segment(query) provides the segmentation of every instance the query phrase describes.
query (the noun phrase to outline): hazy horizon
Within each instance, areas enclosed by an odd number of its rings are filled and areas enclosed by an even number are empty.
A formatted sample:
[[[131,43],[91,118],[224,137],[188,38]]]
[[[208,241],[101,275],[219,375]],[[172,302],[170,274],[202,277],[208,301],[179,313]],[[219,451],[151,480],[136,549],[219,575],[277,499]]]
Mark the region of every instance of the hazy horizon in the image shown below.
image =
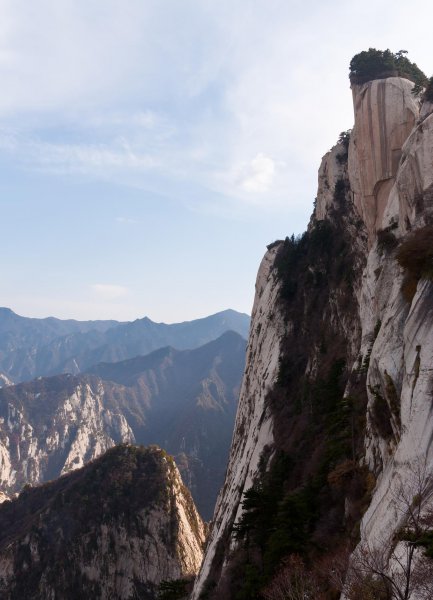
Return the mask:
[[[251,318],[251,314],[229,308],[225,308],[212,313],[200,315],[191,319],[186,319],[178,321],[156,321],[148,315],[142,315],[130,320],[104,319],[87,319],[61,318],[53,314],[49,314],[41,317],[25,314],[21,314],[14,310],[13,307],[5,306],[0,306],[0,310],[4,309],[12,311],[17,316],[26,318],[47,319],[52,318],[62,320],[94,321],[99,320],[109,321],[111,320],[120,323],[126,323],[147,318],[157,324],[176,324],[198,320],[203,319],[224,313],[229,311],[233,311],[241,315]]]

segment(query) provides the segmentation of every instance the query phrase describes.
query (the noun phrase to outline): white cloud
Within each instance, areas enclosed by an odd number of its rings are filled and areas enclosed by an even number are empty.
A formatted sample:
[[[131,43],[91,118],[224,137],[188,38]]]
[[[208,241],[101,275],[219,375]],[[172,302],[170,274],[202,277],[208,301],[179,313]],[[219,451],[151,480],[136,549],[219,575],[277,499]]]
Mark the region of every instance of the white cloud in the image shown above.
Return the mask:
[[[112,146],[105,145],[43,144],[33,143],[31,148],[34,152],[35,158],[39,155],[41,164],[68,170],[85,172],[94,170],[119,169],[146,170],[159,166],[158,160],[148,155],[135,152],[127,143],[123,141]]]
[[[118,138],[108,142],[98,144],[84,143],[57,143],[47,142],[25,134],[21,134],[3,130],[0,134],[0,148],[10,154],[14,154],[19,162],[55,172],[103,173],[108,171],[119,170],[146,171],[160,166],[159,159],[145,152],[140,148],[134,148],[125,138]]]
[[[249,164],[243,166],[240,182],[240,187],[247,192],[254,193],[260,193],[267,192],[271,187],[274,180],[276,169],[275,162],[269,157],[262,153],[259,153],[255,158],[251,160]]]
[[[90,286],[93,292],[100,297],[109,300],[113,300],[125,297],[129,295],[130,291],[129,289],[123,286],[112,284],[94,284]]]
[[[61,173],[82,173],[140,187],[152,185],[152,190],[187,204],[194,191],[208,202],[230,205],[254,204],[260,209],[272,207],[302,213],[305,225],[315,194],[318,163],[342,130],[352,126],[352,107],[347,75],[348,62],[355,52],[372,45],[398,49],[405,46],[421,67],[433,71],[429,27],[431,10],[418,0],[412,9],[426,16],[413,30],[401,26],[407,19],[407,6],[402,0],[396,0],[391,14],[387,0],[369,0],[357,5],[336,0],[326,4],[314,0],[308,11],[300,0],[281,0],[198,2],[194,0],[165,3],[158,0],[128,0],[126,8],[116,0],[58,0],[39,0],[30,4],[25,0],[0,0],[0,76],[2,83],[0,114],[3,124],[19,128],[20,135],[1,139],[1,151],[15,156],[21,165]],[[157,180],[148,183],[150,170]],[[177,193],[182,182],[184,194]],[[257,199],[266,194],[266,203]],[[372,10],[377,18],[371,22]]]

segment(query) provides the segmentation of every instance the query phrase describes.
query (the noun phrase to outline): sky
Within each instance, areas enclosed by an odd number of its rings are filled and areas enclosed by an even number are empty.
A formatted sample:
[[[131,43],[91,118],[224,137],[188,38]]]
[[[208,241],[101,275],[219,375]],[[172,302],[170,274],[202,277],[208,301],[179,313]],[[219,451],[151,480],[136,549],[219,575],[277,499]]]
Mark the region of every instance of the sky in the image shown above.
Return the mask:
[[[0,0],[0,303],[25,316],[131,320],[147,316],[156,321],[175,322],[197,318],[228,308],[250,313],[257,270],[268,243],[305,230],[312,211],[321,157],[334,145],[340,132],[354,125],[347,67],[353,54],[370,47],[409,50],[408,56],[429,76],[433,74],[431,43],[432,3],[425,1],[375,1],[215,0]]]

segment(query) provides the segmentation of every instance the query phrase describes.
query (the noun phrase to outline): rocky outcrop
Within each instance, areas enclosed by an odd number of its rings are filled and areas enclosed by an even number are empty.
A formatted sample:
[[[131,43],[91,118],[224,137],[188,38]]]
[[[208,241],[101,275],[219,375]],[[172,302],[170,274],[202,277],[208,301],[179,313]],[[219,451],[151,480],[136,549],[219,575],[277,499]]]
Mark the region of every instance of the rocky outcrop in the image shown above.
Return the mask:
[[[419,104],[411,93],[413,86],[411,81],[397,77],[391,77],[386,79],[374,80],[364,84],[352,86],[355,120],[355,124],[351,137],[349,156],[349,172],[351,188],[354,195],[354,203],[368,230],[371,242],[377,230],[381,227],[382,219],[395,178],[401,157],[403,146],[414,126],[419,114]]]
[[[293,454],[299,457],[284,472],[285,483],[270,483],[270,491],[283,484],[289,494],[296,494],[300,487],[316,474],[319,454],[331,452],[327,447],[330,433],[325,425],[335,407],[320,408],[320,403],[333,405],[335,399],[332,391],[328,402],[317,389],[324,378],[334,382],[325,385],[342,391],[350,371],[341,368],[344,363],[351,366],[356,361],[361,337],[357,300],[367,244],[367,234],[359,224],[359,218],[350,199],[347,169],[347,147],[341,142],[324,157],[319,173],[319,189],[315,212],[307,233],[299,239],[287,239],[270,245],[259,269],[247,355],[247,364],[244,376],[226,480],[218,500],[204,562],[191,599],[224,597],[228,600],[235,597],[238,592],[246,593],[240,581],[247,578],[240,565],[249,563],[253,554],[259,557],[262,551],[257,547],[245,549],[245,541],[239,533],[251,517],[244,500],[251,492],[254,504],[264,488],[268,472],[273,479],[280,463]],[[264,536],[268,538],[278,526],[271,522],[284,498],[276,495],[263,515]],[[262,567],[258,557],[251,567],[259,573]],[[310,425],[312,410],[321,424]],[[344,515],[344,498],[336,510]],[[326,520],[328,508],[318,509]],[[357,275],[349,279],[349,272]]]
[[[171,457],[157,447],[145,448],[118,446],[87,466],[44,486],[23,491],[17,499],[0,505],[0,596],[6,600],[17,598],[41,599],[52,598],[96,598],[108,600],[142,598],[155,599],[159,582],[194,576],[200,566],[205,538],[205,529],[188,492]]]
[[[247,362],[226,482],[219,498],[205,558],[192,598],[250,597],[271,580],[270,574],[285,555],[302,553],[314,565],[324,552],[330,561],[338,549],[354,542],[360,526],[362,544],[379,547],[385,555],[404,520],[397,497],[419,465],[423,464],[428,478],[433,476],[433,421],[432,417],[433,355],[433,246],[433,169],[432,108],[411,95],[413,83],[397,76],[353,86],[355,125],[347,148],[343,140],[324,157],[319,172],[319,187],[314,214],[304,237],[276,244],[265,257],[267,285],[276,292],[260,322],[261,340],[272,340],[272,350],[257,337],[258,315],[253,313]],[[278,365],[258,396],[251,392],[262,387],[263,373],[253,365],[273,363],[279,352]],[[251,438],[252,447],[261,452],[261,460],[242,451],[249,446],[248,431],[261,422],[262,430]],[[319,583],[330,597],[339,592],[328,579]],[[263,286],[257,287],[255,306],[259,305]],[[346,242],[341,248],[335,244],[338,236]]]
[[[388,227],[393,224],[397,224],[401,235],[433,222],[433,183],[432,160],[433,128],[433,112],[424,113],[424,104],[420,113],[424,115],[408,137],[403,147],[401,161],[394,185],[391,190],[389,199],[384,216],[382,227]]]
[[[3,387],[10,385],[13,385],[12,381],[5,375],[2,373],[0,373],[0,388]]]
[[[115,406],[111,406],[106,397],[106,390],[101,381],[95,378],[80,379],[67,375],[59,377],[6,388],[1,391],[0,410],[0,484],[2,491],[9,494],[20,491],[25,484],[33,485],[53,478],[82,466],[119,442],[133,442],[135,437],[125,418]]]

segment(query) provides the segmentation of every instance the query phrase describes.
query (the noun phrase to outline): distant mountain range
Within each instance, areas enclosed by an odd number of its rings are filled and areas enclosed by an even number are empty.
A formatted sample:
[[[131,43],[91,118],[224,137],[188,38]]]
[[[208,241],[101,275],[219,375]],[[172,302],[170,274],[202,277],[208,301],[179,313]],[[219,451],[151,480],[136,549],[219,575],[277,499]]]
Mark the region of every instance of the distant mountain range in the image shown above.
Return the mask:
[[[231,310],[226,310],[204,318],[175,324],[155,323],[146,317],[132,322],[60,320],[52,317],[44,319],[21,317],[8,308],[0,308],[0,374],[15,383],[31,380],[36,377],[55,375],[61,373],[77,374],[100,362],[112,363],[147,354],[162,347],[169,346],[180,350],[197,348],[217,338],[229,329],[247,339],[250,319],[248,315]]]
[[[171,347],[160,348],[146,356],[141,356],[116,363],[101,363],[76,376],[65,374],[4,387],[0,391],[0,490],[10,495],[20,490],[27,483],[35,484],[49,480],[82,466],[116,444],[122,442],[159,445],[175,456],[185,482],[189,486],[201,514],[207,519],[211,518],[217,494],[223,481],[232,434],[241,380],[244,367],[246,340],[237,333],[229,331],[209,343],[191,350],[178,350]],[[147,320],[131,323],[129,329],[119,325],[118,339],[129,330],[132,339],[137,340],[140,327],[155,329],[186,343],[203,338],[232,320],[244,323],[248,317],[230,311],[195,322],[170,326],[160,326]]]

